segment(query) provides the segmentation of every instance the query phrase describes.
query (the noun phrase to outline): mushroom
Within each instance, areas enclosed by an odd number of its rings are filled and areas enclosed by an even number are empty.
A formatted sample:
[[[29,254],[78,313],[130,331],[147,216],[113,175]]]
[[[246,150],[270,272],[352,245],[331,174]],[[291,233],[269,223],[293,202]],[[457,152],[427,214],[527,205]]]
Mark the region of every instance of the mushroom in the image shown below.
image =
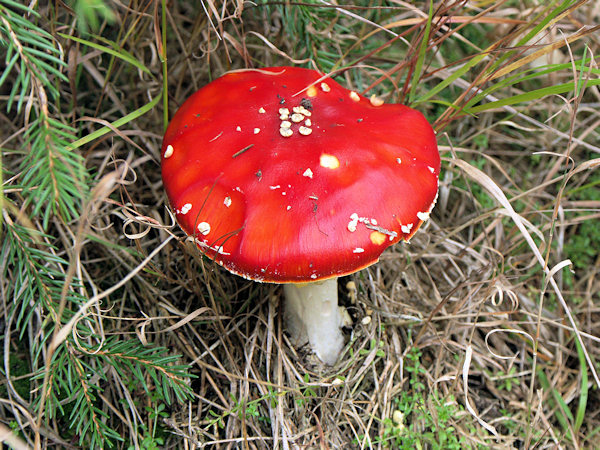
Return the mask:
[[[242,70],[228,73],[195,92],[177,111],[167,129],[162,147],[162,175],[166,192],[179,224],[203,253],[233,273],[255,281],[285,284],[287,328],[293,340],[298,344],[308,341],[319,358],[327,364],[335,364],[344,345],[341,328],[343,320],[337,301],[337,277],[353,273],[375,263],[387,247],[401,240],[408,241],[430,214],[437,196],[440,159],[433,130],[421,113],[400,104],[385,104],[375,97],[368,98],[346,89],[332,79],[314,70],[288,67]]]

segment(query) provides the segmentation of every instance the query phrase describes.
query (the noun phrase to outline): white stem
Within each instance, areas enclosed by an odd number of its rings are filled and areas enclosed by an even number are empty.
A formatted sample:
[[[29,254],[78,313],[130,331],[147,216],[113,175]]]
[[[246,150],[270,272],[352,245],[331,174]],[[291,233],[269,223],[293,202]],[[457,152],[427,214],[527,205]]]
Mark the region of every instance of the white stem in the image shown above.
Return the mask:
[[[285,313],[288,330],[295,344],[300,345],[308,341],[320,360],[327,364],[332,365],[336,362],[344,344],[343,335],[341,329],[343,319],[337,304],[337,279],[333,278],[324,281],[299,284],[284,284],[285,299]]]

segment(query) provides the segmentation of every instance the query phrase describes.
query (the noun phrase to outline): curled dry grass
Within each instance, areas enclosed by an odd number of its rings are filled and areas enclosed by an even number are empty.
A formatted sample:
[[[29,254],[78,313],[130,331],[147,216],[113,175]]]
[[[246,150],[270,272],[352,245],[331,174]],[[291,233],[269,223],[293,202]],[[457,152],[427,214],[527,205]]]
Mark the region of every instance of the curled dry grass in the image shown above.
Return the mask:
[[[599,424],[600,401],[597,382],[587,359],[577,354],[579,338],[592,362],[600,357],[598,320],[600,258],[593,254],[589,266],[567,276],[562,262],[580,257],[568,243],[576,241],[584,223],[599,220],[600,198],[575,195],[595,182],[600,148],[598,135],[600,94],[591,86],[582,98],[552,97],[438,123],[440,149],[444,156],[439,202],[426,226],[410,242],[387,250],[378,264],[340,281],[340,298],[354,322],[346,331],[349,343],[338,365],[325,369],[304,349],[293,348],[283,330],[279,286],[249,282],[231,275],[202,256],[175,225],[162,188],[159,161],[162,117],[158,107],[115,131],[82,147],[88,166],[96,168],[96,181],[117,170],[121,175],[110,196],[98,200],[76,268],[84,282],[101,293],[138,268],[138,272],[89,313],[95,315],[104,335],[119,335],[167,346],[192,368],[194,398],[186,404],[174,404],[158,426],[172,447],[287,448],[395,447],[412,430],[428,442],[439,442],[441,432],[427,421],[452,429],[464,446],[592,446]],[[304,59],[282,31],[285,24],[277,9],[255,8],[240,2],[208,3],[201,12],[183,1],[171,4],[167,16],[168,105],[172,112],[201,85],[232,68],[291,64]],[[114,122],[160,94],[160,52],[159,8],[141,2],[130,7],[115,5],[121,32],[118,40],[155,75],[140,83],[118,63],[108,69],[102,53],[69,46],[72,75],[82,70],[78,91],[68,98],[90,132],[98,128],[97,121]],[[494,25],[484,29],[499,41],[516,25],[498,18],[527,22],[532,12],[505,4],[481,16]],[[600,18],[597,6],[584,3],[549,30],[553,39]],[[391,9],[394,20],[407,22],[389,29],[402,35],[427,10],[397,1]],[[376,69],[379,52],[357,62],[364,86],[376,86],[382,72]],[[446,78],[454,63],[440,50],[434,57],[443,70],[431,72],[425,81]],[[438,26],[439,43],[450,38],[474,47],[462,31]],[[117,408],[122,416],[124,436],[140,432],[132,412]],[[402,394],[414,392],[415,410],[400,422],[394,412],[406,406]],[[460,3],[445,2],[440,15],[464,17]],[[115,404],[125,390],[119,386],[105,387],[106,402]],[[347,8],[335,14],[335,21],[351,21],[362,9]],[[175,237],[141,268],[138,264],[171,235]],[[475,80],[469,73],[454,84],[460,93]],[[597,34],[586,41],[592,54],[599,53]],[[133,408],[152,429],[153,421],[143,408]],[[328,37],[326,30],[313,30],[327,36],[331,46],[351,36]],[[394,39],[415,39],[417,31]],[[354,78],[347,72],[341,76],[349,84]],[[419,351],[417,373],[412,355]],[[570,60],[564,46],[558,56]],[[582,403],[586,417],[578,421]],[[471,2],[483,8],[491,2]]]

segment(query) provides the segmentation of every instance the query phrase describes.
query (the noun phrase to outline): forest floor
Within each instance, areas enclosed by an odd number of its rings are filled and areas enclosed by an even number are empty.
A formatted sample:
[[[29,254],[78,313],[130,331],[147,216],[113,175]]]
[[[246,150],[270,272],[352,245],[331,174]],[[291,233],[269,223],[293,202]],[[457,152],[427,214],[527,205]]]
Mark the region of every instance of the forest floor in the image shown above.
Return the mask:
[[[600,68],[600,3],[593,1],[378,1],[336,6],[333,2],[154,1],[32,2],[30,11],[1,0],[0,15],[6,67],[0,86],[2,104],[1,280],[4,383],[0,383],[0,426],[14,432],[5,440],[17,448],[86,448],[113,445],[117,448],[594,448],[600,440],[600,170]],[[316,68],[349,89],[420,110],[434,126],[442,159],[438,202],[429,219],[410,241],[387,248],[377,264],[339,280],[339,295],[353,322],[344,331],[347,343],[338,362],[330,367],[319,362],[308,348],[291,345],[283,323],[281,286],[236,277],[203,255],[176,224],[161,181],[160,152],[165,125],[190,94],[230,70],[286,65]]]

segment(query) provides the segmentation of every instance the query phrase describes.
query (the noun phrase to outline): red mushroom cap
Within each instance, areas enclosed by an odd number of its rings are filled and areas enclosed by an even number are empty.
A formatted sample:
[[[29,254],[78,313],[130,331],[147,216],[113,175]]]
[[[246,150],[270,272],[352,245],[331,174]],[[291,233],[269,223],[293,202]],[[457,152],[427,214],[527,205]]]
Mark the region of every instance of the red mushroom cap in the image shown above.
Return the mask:
[[[377,261],[383,250],[401,239],[408,240],[428,217],[437,196],[440,159],[433,130],[421,113],[400,104],[383,104],[375,98],[369,99],[347,89],[316,71],[302,68],[277,67],[258,70],[244,70],[226,74],[196,92],[177,111],[166,132],[162,148],[162,174],[165,188],[180,225],[204,253],[234,273],[259,281],[274,282],[300,282],[320,280],[355,272]]]

